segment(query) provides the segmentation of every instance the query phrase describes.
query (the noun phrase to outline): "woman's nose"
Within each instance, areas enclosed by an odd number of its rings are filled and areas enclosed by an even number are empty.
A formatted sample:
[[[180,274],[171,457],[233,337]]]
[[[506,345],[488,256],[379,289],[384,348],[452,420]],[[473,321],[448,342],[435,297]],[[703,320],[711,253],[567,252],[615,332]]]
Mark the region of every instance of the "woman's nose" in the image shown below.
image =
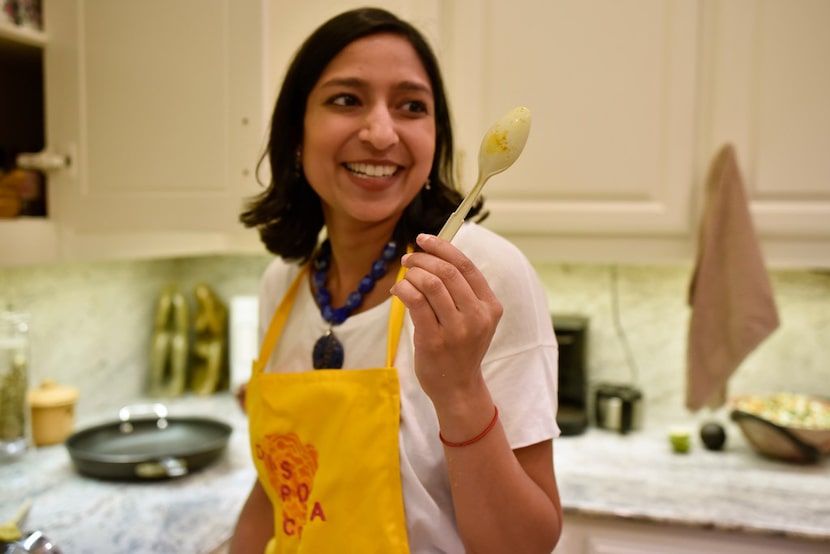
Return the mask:
[[[368,113],[364,125],[359,134],[359,138],[364,141],[368,142],[375,148],[379,150],[384,150],[396,144],[399,140],[393,117],[387,109],[378,107]]]

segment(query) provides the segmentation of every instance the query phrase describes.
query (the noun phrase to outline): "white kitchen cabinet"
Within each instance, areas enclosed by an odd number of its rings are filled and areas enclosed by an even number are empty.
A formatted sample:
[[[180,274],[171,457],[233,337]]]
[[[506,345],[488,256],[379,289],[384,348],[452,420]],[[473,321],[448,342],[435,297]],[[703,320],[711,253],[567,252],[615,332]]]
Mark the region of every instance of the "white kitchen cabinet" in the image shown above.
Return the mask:
[[[460,144],[465,162],[461,181],[468,186],[474,181],[479,140],[489,125],[500,115],[518,104],[531,108],[532,126],[526,149],[513,167],[492,180],[485,191],[491,214],[486,224],[512,238],[535,259],[635,259],[671,255],[682,257],[688,253],[688,242],[665,240],[689,236],[692,225],[690,194],[694,168],[695,109],[698,74],[696,62],[699,45],[699,14],[696,2],[640,1],[636,2],[560,0],[552,2],[517,0],[512,2],[457,0],[449,7],[456,31],[452,36],[450,76]]]
[[[35,36],[11,27],[0,28],[0,47],[43,49],[45,70],[46,148],[72,160],[68,169],[49,173],[49,218],[0,221],[0,266],[71,260],[146,257],[263,250],[254,231],[244,229],[237,221],[243,200],[261,190],[255,178],[256,165],[266,143],[267,124],[278,87],[291,56],[309,32],[327,18],[343,10],[364,4],[355,0],[313,0],[292,4],[277,0],[155,0],[147,2],[113,2],[109,0],[45,0],[45,33]],[[378,3],[412,20],[435,40],[438,33],[438,1],[385,0]],[[268,181],[268,167],[260,168],[260,180]]]
[[[0,103],[0,149],[3,165],[10,164],[16,148],[42,148],[44,142],[42,95],[42,51],[47,39],[42,32],[0,21]],[[57,256],[57,243],[55,227],[51,221],[43,217],[21,217],[14,219],[0,219],[0,266],[53,261]]]
[[[510,170],[493,178],[485,190],[491,215],[485,224],[508,236],[536,262],[692,262],[705,177],[714,154],[726,142],[734,143],[746,182],[752,211],[770,266],[830,267],[830,75],[825,53],[830,51],[830,4],[824,0],[641,0],[635,3],[612,0],[510,0],[386,0],[379,2],[426,30],[442,62],[453,108],[462,187],[474,183],[480,138],[494,120],[517,104],[530,107],[534,121],[526,150]],[[311,0],[297,5],[275,0],[156,0],[141,3],[100,0],[45,0],[46,35],[11,36],[0,27],[0,48],[15,43],[46,51],[46,146],[71,157],[71,169],[49,176],[50,211],[47,220],[0,221],[0,266],[43,261],[260,250],[255,234],[237,223],[241,200],[260,190],[254,177],[272,103],[289,58],[304,37],[327,16],[362,4],[356,0]]]
[[[679,525],[637,521],[602,516],[594,517],[580,514],[566,513],[562,537],[553,554],[697,554],[704,552],[719,554],[816,554],[827,552],[827,543],[806,539],[786,538],[758,533],[719,531]]]
[[[223,251],[234,232],[239,229],[238,216],[243,198],[257,191],[255,168],[263,143],[264,115],[262,67],[262,2],[258,0],[156,0],[152,2],[111,2],[107,0],[87,0],[76,2],[49,2],[45,9],[49,42],[46,49],[46,100],[48,144],[55,151],[73,153],[78,162],[68,171],[56,173],[50,181],[66,256],[73,259],[94,257],[103,250],[111,256],[123,248],[126,256]]]
[[[44,2],[45,147],[70,159],[69,168],[48,173],[49,216],[47,221],[4,221],[0,227],[0,242],[5,242],[1,265],[32,262],[220,252],[235,248],[243,232],[237,218],[244,198],[258,191],[254,170],[264,143],[265,114],[263,64],[263,2],[259,0],[156,0],[148,2],[113,2],[106,0],[65,0]],[[25,249],[19,245],[20,236],[28,237]],[[32,239],[33,228],[41,242]]]
[[[369,5],[389,10],[417,26],[437,49],[443,44],[441,39],[445,15],[442,11],[442,6],[448,3],[448,0],[376,0],[368,4],[362,0],[305,0],[301,2],[287,2],[283,0],[267,0],[267,15],[266,26],[268,30],[265,37],[268,62],[266,70],[267,89],[270,95],[267,101],[269,108],[273,106],[288,64],[296,51],[311,32],[326,20],[344,11]]]
[[[725,142],[733,142],[751,199],[753,217],[769,258],[785,265],[814,265],[830,268],[830,105],[830,36],[827,32],[830,22],[830,3],[825,0],[800,0],[796,2],[780,2],[773,0],[711,0],[705,3],[707,38],[702,56],[702,66],[708,80],[700,102],[706,111],[702,113],[701,151],[706,160]]]
[[[463,162],[462,182],[468,186],[475,180],[478,144],[485,130],[498,116],[517,105],[529,106],[534,117],[528,145],[514,167],[493,179],[485,191],[491,215],[487,224],[511,238],[536,261],[660,262],[693,260],[705,178],[714,155],[726,141],[735,144],[746,181],[751,209],[770,264],[830,267],[830,68],[825,57],[830,48],[830,4],[823,0],[784,2],[756,0],[666,0],[614,1],[456,0],[443,7],[453,32],[446,34],[451,89]]]

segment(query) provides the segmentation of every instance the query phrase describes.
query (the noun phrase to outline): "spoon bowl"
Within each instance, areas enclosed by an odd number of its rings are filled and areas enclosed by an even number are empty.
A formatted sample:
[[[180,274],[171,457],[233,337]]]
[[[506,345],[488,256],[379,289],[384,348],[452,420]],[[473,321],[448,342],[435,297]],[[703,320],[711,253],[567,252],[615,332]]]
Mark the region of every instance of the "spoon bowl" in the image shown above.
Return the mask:
[[[530,112],[526,107],[517,107],[505,114],[492,125],[485,134],[480,145],[478,160],[478,175],[477,182],[463,200],[459,206],[451,215],[437,236],[450,242],[455,235],[481,192],[486,181],[491,177],[507,169],[517,160],[524,148],[529,134],[531,121]]]

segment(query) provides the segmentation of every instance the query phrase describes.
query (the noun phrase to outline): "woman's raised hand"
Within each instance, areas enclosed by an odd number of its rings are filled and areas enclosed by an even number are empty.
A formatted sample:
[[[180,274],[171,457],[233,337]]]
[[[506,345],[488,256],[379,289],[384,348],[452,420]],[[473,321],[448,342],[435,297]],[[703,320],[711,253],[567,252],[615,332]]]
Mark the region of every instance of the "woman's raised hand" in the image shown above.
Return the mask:
[[[391,292],[399,298],[409,310],[414,326],[415,370],[421,386],[436,406],[462,401],[479,392],[484,385],[480,364],[490,344],[504,309],[478,268],[459,250],[450,243],[431,235],[422,234],[416,239],[420,250],[402,257],[402,264],[409,269],[404,278],[392,287]]]

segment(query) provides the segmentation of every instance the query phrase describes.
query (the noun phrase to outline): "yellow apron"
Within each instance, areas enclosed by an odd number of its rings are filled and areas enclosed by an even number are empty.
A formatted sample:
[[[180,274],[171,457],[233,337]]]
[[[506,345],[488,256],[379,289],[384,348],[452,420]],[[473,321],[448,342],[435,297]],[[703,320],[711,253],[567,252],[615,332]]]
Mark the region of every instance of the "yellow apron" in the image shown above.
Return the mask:
[[[264,371],[290,312],[298,290],[307,275],[307,265],[292,284],[275,313],[265,337],[246,392],[246,404],[249,420],[251,449],[259,480],[269,497],[274,509],[274,536],[266,547],[265,554],[310,553],[409,553],[400,476],[398,438],[400,411],[400,395],[397,371],[393,366],[404,315],[404,305],[394,296],[389,319],[386,368],[337,370],[329,369],[292,373],[268,373]],[[397,278],[402,278],[406,268],[401,268]]]

